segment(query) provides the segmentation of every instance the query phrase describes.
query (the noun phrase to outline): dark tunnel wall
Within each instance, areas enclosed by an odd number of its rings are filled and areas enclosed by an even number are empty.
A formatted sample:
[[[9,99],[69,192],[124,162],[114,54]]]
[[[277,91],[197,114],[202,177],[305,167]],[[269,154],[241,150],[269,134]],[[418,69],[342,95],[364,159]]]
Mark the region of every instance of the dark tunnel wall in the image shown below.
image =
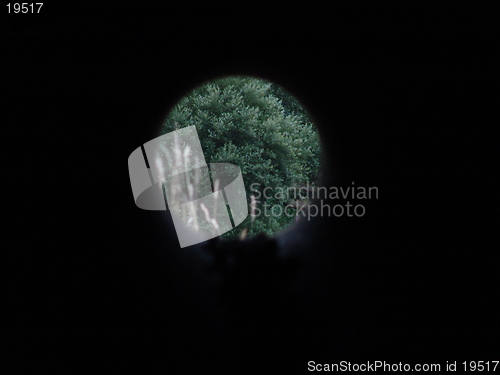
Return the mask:
[[[76,18],[37,24],[37,28],[11,22],[4,35],[7,110],[2,116],[8,149],[6,214],[10,215],[5,245],[7,286],[6,373],[61,372],[187,373],[212,369],[231,372],[307,371],[307,362],[327,363],[374,360],[428,362],[492,360],[498,343],[497,309],[498,295],[497,255],[494,243],[494,155],[496,151],[492,130],[498,121],[498,62],[487,39],[493,27],[491,12],[482,7],[454,8],[454,16],[469,27],[463,28],[446,18],[447,10],[418,7],[367,7],[358,4],[351,9],[290,9],[285,18],[280,11],[238,13],[240,22],[213,9],[208,23],[201,8],[187,16],[183,7],[146,12],[129,7],[121,18],[111,9],[94,19],[89,8],[71,9]],[[170,107],[193,88],[210,79],[233,74],[253,75],[275,82],[293,94],[309,112],[320,133],[325,155],[324,186],[378,186],[380,199],[365,201],[366,215],[361,218],[314,218],[279,236],[280,264],[298,261],[292,280],[282,283],[266,280],[266,244],[255,243],[257,271],[233,282],[231,299],[222,300],[217,290],[220,274],[209,271],[211,255],[199,245],[181,250],[167,213],[139,210],[133,203],[126,161],[131,151],[155,136]],[[171,22],[162,22],[161,13],[172,15]]]

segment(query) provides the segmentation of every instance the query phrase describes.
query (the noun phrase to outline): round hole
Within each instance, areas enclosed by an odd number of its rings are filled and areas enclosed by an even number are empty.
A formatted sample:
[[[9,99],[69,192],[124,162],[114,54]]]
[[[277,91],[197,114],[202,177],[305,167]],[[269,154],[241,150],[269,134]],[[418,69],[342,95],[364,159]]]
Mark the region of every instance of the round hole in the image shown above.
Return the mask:
[[[161,128],[161,134],[171,133],[183,128],[195,126],[207,166],[213,163],[229,163],[239,167],[243,181],[248,215],[239,225],[221,234],[222,239],[250,237],[259,233],[274,235],[300,219],[301,207],[308,206],[307,194],[301,193],[316,186],[320,167],[320,146],[319,135],[307,112],[297,99],[280,86],[263,79],[247,76],[228,76],[207,82],[197,87],[181,99],[168,114]],[[217,226],[217,215],[206,204],[202,209],[208,225]],[[185,217],[186,226],[193,225],[193,219],[188,213]],[[223,195],[229,213],[234,215],[227,196]],[[217,189],[218,181],[212,177],[211,184]],[[184,150],[177,150],[177,155],[184,155]],[[231,217],[234,225],[238,218]],[[183,188],[177,188],[179,195]]]

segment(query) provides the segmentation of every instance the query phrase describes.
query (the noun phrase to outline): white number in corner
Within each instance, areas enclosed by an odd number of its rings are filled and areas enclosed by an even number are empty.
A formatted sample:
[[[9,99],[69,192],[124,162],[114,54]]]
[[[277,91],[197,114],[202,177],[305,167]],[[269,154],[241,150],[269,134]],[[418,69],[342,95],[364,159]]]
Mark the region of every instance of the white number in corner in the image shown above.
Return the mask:
[[[11,13],[11,10],[13,10],[13,13],[35,13],[35,5],[38,6],[36,13],[39,13],[43,5],[43,3],[13,3],[12,6],[10,2],[6,5],[8,8],[8,13]]]

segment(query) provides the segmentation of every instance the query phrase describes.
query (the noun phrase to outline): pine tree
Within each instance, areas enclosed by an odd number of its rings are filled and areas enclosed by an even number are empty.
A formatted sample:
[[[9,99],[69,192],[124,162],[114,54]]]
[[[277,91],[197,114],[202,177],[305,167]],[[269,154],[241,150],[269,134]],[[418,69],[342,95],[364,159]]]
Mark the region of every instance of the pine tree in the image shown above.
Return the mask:
[[[162,128],[162,135],[180,128],[195,125],[204,151],[207,163],[233,163],[241,168],[249,202],[253,187],[257,186],[261,194],[257,206],[261,213],[252,223],[250,215],[241,225],[222,236],[233,237],[238,235],[243,228],[247,228],[250,235],[262,232],[273,235],[295,220],[293,209],[287,209],[288,216],[283,211],[289,202],[289,196],[276,194],[278,186],[284,189],[288,187],[307,184],[314,185],[319,171],[319,157],[320,149],[318,133],[297,100],[280,87],[264,80],[242,76],[232,76],[209,82],[198,87],[185,97],[172,109]],[[278,216],[270,214],[266,217],[263,212],[265,202],[270,207],[280,206],[283,213]],[[272,198],[266,199],[262,194],[264,187],[270,187]],[[277,207],[274,212],[281,212]]]

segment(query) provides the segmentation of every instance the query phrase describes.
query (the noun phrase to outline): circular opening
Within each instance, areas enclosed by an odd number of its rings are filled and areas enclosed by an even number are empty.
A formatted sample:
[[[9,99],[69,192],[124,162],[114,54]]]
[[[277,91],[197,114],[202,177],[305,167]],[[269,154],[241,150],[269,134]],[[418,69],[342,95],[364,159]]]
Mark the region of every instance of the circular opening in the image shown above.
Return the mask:
[[[316,186],[320,167],[320,145],[318,132],[299,101],[279,85],[259,78],[244,76],[229,76],[207,82],[197,87],[178,102],[169,113],[161,128],[161,134],[172,133],[187,127],[195,127],[207,166],[218,163],[229,163],[239,168],[245,191],[227,194],[228,189],[222,189],[219,199],[224,199],[233,224],[230,229],[219,235],[224,239],[250,237],[259,233],[274,235],[300,219],[301,209],[309,204],[307,191]],[[186,224],[196,231],[202,225],[214,227],[205,229],[223,232],[216,212],[208,205],[202,205],[201,209],[205,224],[195,223],[187,210],[183,213]],[[172,151],[172,159],[179,158],[177,164],[186,164],[184,157],[194,157],[190,145]],[[240,221],[228,195],[235,195],[232,200],[243,199],[248,215]],[[189,183],[170,189],[180,195],[185,188],[187,196],[199,187]],[[213,167],[206,172],[211,176],[212,192],[221,189],[221,181],[215,177]],[[239,176],[235,173],[224,185]],[[193,175],[194,180],[199,184],[200,178]]]

